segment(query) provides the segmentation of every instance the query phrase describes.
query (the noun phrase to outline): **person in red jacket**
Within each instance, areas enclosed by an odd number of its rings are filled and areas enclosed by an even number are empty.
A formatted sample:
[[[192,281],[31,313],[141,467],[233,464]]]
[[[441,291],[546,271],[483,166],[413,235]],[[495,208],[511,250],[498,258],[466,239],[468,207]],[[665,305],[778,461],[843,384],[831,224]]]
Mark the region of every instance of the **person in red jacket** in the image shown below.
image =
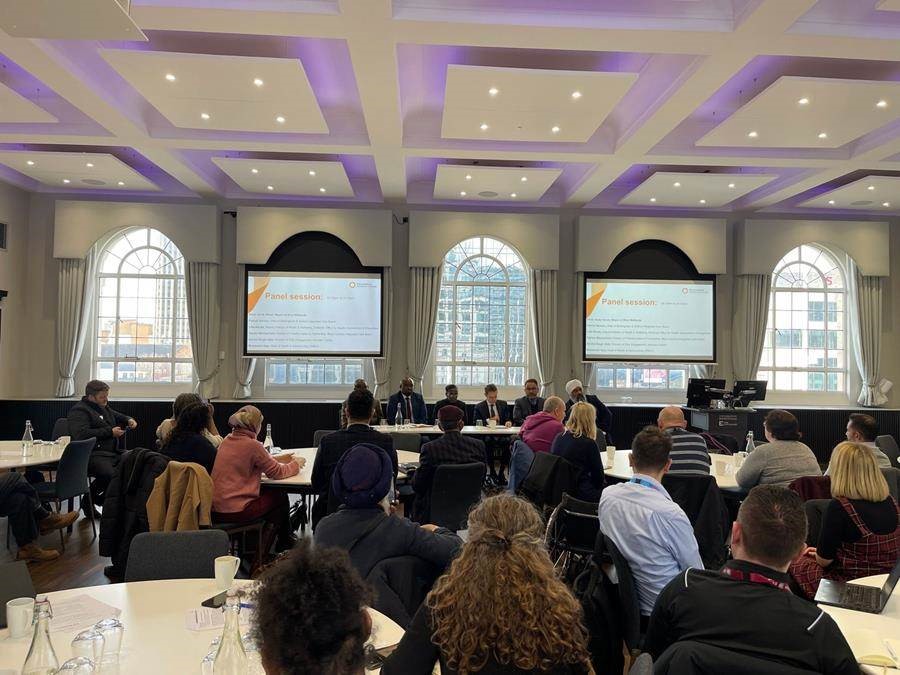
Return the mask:
[[[520,430],[519,437],[534,452],[549,452],[553,441],[558,435],[564,432],[565,428],[562,421],[565,416],[565,403],[560,397],[550,396],[544,403],[543,410],[526,418]]]

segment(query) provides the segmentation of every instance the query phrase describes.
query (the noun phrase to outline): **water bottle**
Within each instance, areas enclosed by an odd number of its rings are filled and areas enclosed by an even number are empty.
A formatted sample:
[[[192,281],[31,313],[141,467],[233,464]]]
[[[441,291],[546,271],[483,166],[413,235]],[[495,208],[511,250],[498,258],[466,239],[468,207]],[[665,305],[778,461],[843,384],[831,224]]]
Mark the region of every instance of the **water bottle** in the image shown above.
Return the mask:
[[[754,450],[755,450],[754,437],[753,430],[748,431],[746,438],[745,450],[748,454]]]
[[[394,421],[395,426],[400,429],[403,423],[403,416],[402,411],[399,405],[398,405]]]
[[[30,420],[26,420],[25,431],[22,440],[22,455],[27,457],[33,454],[33,435],[32,426]]]
[[[272,437],[272,425],[267,423],[266,430],[266,434],[265,439],[263,443],[264,447],[269,454],[273,454],[274,443]]]
[[[59,663],[51,642],[49,632],[49,627],[52,616],[52,610],[49,602],[45,596],[41,595],[36,598],[34,608],[34,630],[32,640],[22,671],[22,675],[52,675],[58,671]]]
[[[245,675],[248,667],[247,656],[243,645],[239,622],[241,606],[239,597],[236,590],[232,589],[228,591],[224,608],[225,623],[220,644],[213,665],[213,675]]]

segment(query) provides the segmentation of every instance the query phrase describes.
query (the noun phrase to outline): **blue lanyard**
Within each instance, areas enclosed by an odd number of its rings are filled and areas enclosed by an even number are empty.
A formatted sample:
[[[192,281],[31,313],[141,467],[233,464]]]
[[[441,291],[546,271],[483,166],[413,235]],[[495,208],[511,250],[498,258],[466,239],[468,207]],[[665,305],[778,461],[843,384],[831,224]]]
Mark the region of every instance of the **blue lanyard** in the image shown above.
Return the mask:
[[[642,478],[637,477],[633,477],[629,482],[637,484],[653,489],[657,489],[656,485],[649,481]]]

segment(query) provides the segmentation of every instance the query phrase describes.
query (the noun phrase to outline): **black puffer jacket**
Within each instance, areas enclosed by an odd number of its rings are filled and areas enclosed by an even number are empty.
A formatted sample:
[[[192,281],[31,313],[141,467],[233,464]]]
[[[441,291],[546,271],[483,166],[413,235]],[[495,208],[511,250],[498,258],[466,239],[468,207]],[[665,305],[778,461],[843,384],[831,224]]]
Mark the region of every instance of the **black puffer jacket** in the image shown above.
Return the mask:
[[[114,569],[120,574],[124,572],[131,540],[138,534],[149,530],[146,508],[146,502],[153,489],[155,480],[166,468],[169,458],[158,452],[142,448],[137,448],[123,454],[120,462],[107,490],[100,524],[99,545],[100,555],[111,557]]]

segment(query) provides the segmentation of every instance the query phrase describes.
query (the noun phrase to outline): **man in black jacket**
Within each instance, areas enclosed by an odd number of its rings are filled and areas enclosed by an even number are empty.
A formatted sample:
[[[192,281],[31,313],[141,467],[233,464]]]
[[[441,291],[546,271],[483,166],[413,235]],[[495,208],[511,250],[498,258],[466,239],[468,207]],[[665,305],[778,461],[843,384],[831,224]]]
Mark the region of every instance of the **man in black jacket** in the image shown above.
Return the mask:
[[[126,434],[126,430],[137,428],[137,422],[132,418],[110,408],[108,404],[109,385],[102,381],[92,380],[86,384],[84,397],[70,409],[68,416],[68,426],[71,440],[97,439],[97,443],[91,454],[87,473],[94,478],[91,489],[94,505],[102,505],[106,489],[115,472],[123,450],[119,448],[119,439]],[[83,507],[87,508],[86,501],[82,499]]]
[[[352,447],[360,443],[369,443],[383,448],[391,459],[395,479],[397,474],[398,460],[391,436],[372,429],[369,424],[375,402],[373,395],[367,388],[351,392],[346,403],[348,422],[347,428],[328,434],[320,441],[314,461],[311,479],[311,487],[317,494],[317,500],[312,509],[312,524],[314,528],[322,517],[334,511],[339,505],[329,493],[334,469],[343,454]]]
[[[430,522],[430,501],[432,485],[437,467],[444,464],[462,464],[478,462],[484,463],[485,447],[483,442],[474,438],[463,436],[460,432],[464,425],[463,414],[456,406],[449,405],[442,408],[438,414],[438,423],[444,434],[436,439],[422,445],[420,451],[419,466],[413,475],[412,484],[415,493],[412,520],[425,523]]]
[[[530,378],[525,381],[524,388],[525,395],[515,400],[512,416],[513,425],[520,426],[524,423],[525,419],[531,415],[543,411],[545,399],[539,396],[539,383],[535,378]]]

